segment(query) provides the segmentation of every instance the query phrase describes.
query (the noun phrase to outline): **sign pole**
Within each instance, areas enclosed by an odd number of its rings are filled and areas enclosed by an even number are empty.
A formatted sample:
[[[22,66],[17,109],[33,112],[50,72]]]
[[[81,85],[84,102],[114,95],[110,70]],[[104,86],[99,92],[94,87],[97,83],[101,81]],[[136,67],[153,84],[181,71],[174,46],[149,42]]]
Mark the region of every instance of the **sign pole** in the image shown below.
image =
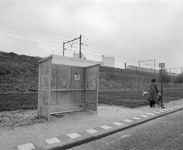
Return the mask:
[[[164,108],[163,103],[163,68],[165,67],[165,63],[159,63],[159,67],[161,68],[161,108]]]
[[[162,81],[163,77],[162,76],[163,72],[162,74],[163,70],[163,67],[161,67],[161,108],[163,108],[163,85]]]

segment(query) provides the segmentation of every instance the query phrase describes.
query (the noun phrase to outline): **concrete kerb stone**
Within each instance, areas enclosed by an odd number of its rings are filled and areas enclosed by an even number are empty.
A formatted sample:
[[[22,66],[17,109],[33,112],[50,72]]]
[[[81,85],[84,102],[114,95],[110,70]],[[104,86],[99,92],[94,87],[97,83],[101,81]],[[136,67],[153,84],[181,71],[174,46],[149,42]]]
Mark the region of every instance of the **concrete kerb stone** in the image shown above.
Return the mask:
[[[70,141],[66,143],[62,143],[53,145],[50,145],[43,148],[46,150],[63,150],[67,149],[84,144],[102,138],[118,132],[128,129],[133,127],[147,122],[166,115],[177,112],[178,111],[183,110],[183,107],[179,108],[177,108],[178,106],[176,107],[172,107],[171,111],[165,111],[159,114],[153,115],[151,115],[147,118],[143,118],[140,120],[136,120],[132,123],[133,122],[129,122],[129,124],[125,126],[124,125],[120,126],[115,127],[117,128],[112,128],[108,130],[104,130],[103,128],[103,132],[102,132],[95,134],[91,134],[83,137],[83,136],[73,140],[70,140]],[[108,124],[109,126],[111,125],[109,124]],[[121,122],[120,120],[119,122]],[[80,134],[82,134],[81,132]],[[175,108],[177,109],[174,109]]]

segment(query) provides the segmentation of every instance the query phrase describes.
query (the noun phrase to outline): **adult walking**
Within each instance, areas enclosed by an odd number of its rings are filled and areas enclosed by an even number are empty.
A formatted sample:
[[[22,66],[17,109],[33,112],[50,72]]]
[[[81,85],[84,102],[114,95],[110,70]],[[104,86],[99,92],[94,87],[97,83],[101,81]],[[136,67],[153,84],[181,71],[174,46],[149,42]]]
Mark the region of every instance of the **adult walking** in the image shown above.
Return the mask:
[[[148,100],[150,103],[150,107],[152,108],[153,106],[154,108],[157,101],[158,89],[156,82],[156,79],[152,79],[151,81],[151,85],[149,87],[148,96]]]

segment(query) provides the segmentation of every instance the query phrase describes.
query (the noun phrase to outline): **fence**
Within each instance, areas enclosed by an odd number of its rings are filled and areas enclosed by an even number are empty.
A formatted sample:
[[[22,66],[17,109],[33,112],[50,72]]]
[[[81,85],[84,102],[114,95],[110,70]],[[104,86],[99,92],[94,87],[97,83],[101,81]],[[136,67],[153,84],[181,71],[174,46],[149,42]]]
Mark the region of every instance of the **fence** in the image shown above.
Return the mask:
[[[183,82],[182,84],[180,83],[163,83],[163,87],[165,88],[176,89],[183,89]],[[161,85],[161,83],[158,83],[159,88]]]

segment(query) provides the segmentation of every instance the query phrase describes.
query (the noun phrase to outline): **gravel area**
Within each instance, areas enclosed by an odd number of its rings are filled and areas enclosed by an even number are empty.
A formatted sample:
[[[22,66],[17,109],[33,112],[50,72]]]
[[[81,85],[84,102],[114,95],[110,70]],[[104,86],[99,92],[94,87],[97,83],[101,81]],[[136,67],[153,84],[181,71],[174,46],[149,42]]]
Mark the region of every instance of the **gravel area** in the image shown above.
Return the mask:
[[[43,123],[47,121],[43,118],[38,118],[37,114],[37,110],[17,110],[15,111],[8,111],[0,112],[0,129],[2,129],[10,127],[12,128],[15,127],[23,126],[32,125],[36,123]]]

